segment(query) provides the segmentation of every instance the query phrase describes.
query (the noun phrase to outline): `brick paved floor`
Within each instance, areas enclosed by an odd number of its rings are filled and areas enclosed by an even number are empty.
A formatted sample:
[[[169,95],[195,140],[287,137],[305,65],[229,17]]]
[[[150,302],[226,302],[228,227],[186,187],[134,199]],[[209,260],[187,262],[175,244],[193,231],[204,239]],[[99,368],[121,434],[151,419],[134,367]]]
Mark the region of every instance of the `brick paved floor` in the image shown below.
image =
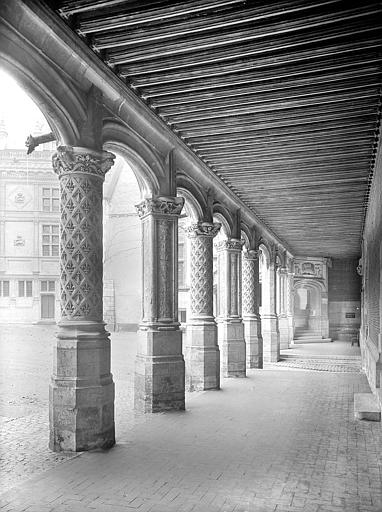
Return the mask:
[[[56,460],[57,454],[44,453],[45,460],[30,479],[16,478],[18,484],[1,495],[1,511],[56,512],[82,511],[197,512],[300,512],[382,512],[382,431],[380,423],[355,421],[353,415],[353,393],[368,391],[367,382],[363,374],[270,369],[250,371],[247,379],[224,379],[222,391],[191,394],[186,412],[137,416],[131,412],[131,400],[134,345],[132,335],[118,335],[113,338],[113,370],[117,388],[116,413],[118,443],[111,451],[86,453],[66,461]],[[24,362],[20,350],[29,339],[25,336],[19,343],[13,329],[13,356],[7,359],[8,345],[1,342],[2,370],[5,364],[5,388],[9,401],[15,400],[5,412],[21,424],[27,443],[22,449],[29,465],[28,445],[33,459],[39,456],[41,443],[37,432],[30,432],[35,412],[46,404],[46,392],[42,369],[50,368],[49,354],[50,340],[43,342],[41,337],[34,338],[33,348]],[[31,403],[19,403],[20,393],[32,399]],[[322,345],[313,353],[318,355],[326,353]],[[312,346],[305,351],[305,346],[298,349],[311,356]],[[340,345],[331,345],[341,352]],[[3,443],[3,451],[9,448]],[[45,399],[39,398],[44,391]]]

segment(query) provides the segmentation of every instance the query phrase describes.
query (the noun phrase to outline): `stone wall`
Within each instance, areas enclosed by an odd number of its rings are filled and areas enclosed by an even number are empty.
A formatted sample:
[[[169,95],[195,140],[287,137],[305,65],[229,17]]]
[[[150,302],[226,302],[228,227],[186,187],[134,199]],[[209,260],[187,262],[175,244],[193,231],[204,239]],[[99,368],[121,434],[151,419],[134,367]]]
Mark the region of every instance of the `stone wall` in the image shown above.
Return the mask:
[[[329,268],[329,334],[331,338],[344,341],[350,341],[357,339],[360,325],[361,291],[361,279],[357,272],[358,259],[347,259],[345,260],[333,259],[331,268]]]
[[[366,219],[363,240],[363,248],[361,261],[363,281],[363,292],[362,296],[363,306],[361,324],[361,346],[363,366],[365,370],[372,390],[377,396],[382,407],[381,378],[381,367],[382,363],[381,356],[382,349],[381,328],[381,274],[380,270],[381,266],[382,214],[382,153],[380,144],[376,157],[375,169]]]

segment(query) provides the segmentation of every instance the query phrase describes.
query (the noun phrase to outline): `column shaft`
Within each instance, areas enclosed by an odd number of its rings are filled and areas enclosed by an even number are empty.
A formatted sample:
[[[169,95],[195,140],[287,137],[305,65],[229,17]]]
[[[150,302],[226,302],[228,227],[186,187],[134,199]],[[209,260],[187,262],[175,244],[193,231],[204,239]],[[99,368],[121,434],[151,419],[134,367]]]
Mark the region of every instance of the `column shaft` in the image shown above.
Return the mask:
[[[217,328],[213,314],[213,238],[218,232],[221,224],[201,222],[188,227],[188,234],[191,244],[191,268],[190,291],[190,318],[187,324],[187,343],[185,352],[186,366],[186,386],[189,391],[212,389],[220,389],[220,353],[217,341]]]
[[[261,332],[261,322],[259,312],[259,294],[260,290],[259,275],[259,263],[257,251],[250,250],[243,253],[243,274],[242,278],[243,304],[243,313],[244,333],[246,345],[246,362],[247,368],[262,368],[263,346],[263,342]]]
[[[178,315],[178,264],[177,240],[178,219],[184,203],[184,199],[175,197],[160,197],[153,199],[146,199],[136,207],[142,221],[143,259],[143,280],[142,321],[140,325],[135,370],[135,408],[145,412],[157,412],[167,410],[180,410],[185,408],[184,394],[185,390],[185,370],[182,352],[182,333],[179,328]]]
[[[262,286],[267,288],[267,293],[264,293],[266,300],[262,307],[261,323],[262,327],[263,347],[263,362],[277,362],[280,357],[280,336],[278,324],[278,317],[276,313],[276,273],[275,264],[271,262],[266,272],[264,273]]]
[[[241,256],[242,244],[241,240],[231,239],[222,242],[217,246],[218,254],[218,285],[219,307],[219,315],[217,319],[218,325],[218,338],[221,351],[223,377],[246,377],[246,350],[244,336],[244,327],[241,315]]]
[[[61,315],[55,349],[53,374],[50,389],[50,447],[56,451],[79,451],[97,448],[106,448],[114,445],[114,385],[110,369],[110,341],[102,320],[102,297],[103,293],[102,278],[103,269],[102,258],[102,187],[105,173],[111,168],[114,157],[111,153],[72,147],[59,147],[53,158],[53,168],[59,177],[61,198],[60,237],[60,267]]]

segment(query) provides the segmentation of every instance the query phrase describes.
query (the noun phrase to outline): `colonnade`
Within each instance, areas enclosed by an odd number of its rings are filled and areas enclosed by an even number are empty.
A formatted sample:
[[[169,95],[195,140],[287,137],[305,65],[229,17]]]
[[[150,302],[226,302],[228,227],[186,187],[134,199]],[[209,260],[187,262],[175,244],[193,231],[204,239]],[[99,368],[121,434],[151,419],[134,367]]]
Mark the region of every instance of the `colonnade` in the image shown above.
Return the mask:
[[[214,245],[214,239],[222,225],[213,221],[213,211],[207,212],[205,218],[190,223],[187,229],[191,252],[190,309],[186,338],[183,345],[178,315],[177,249],[178,223],[184,204],[184,198],[173,195],[158,195],[144,199],[136,208],[142,224],[143,283],[142,288],[142,317],[138,334],[138,345],[135,366],[135,408],[145,412],[185,409],[185,390],[220,389],[220,371],[223,377],[245,377],[247,368],[261,368],[264,361],[278,361],[281,347],[287,347],[290,341],[291,311],[291,274],[281,260],[275,246],[270,243],[246,244],[237,229]],[[110,342],[102,316],[102,186],[105,174],[113,164],[114,155],[108,152],[74,147],[59,147],[52,164],[60,180],[61,202],[60,236],[61,298],[62,319],[58,327],[53,374],[50,389],[50,445],[53,450],[78,451],[99,447],[106,448],[114,445],[114,385],[110,367]],[[214,249],[217,256],[217,273],[218,301],[216,319],[213,313],[213,271]],[[262,274],[262,306],[260,315],[260,270]],[[260,269],[259,262],[260,251],[264,254],[264,268]]]

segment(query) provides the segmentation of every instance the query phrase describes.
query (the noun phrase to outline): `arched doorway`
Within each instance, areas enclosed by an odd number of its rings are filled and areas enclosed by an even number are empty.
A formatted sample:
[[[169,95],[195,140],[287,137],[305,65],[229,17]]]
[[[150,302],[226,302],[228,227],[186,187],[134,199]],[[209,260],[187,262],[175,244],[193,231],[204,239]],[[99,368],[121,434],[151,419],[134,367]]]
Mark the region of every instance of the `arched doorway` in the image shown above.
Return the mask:
[[[327,294],[321,283],[304,280],[298,280],[294,286],[294,340],[307,341],[319,341],[328,336],[327,332],[328,328],[327,303]]]

